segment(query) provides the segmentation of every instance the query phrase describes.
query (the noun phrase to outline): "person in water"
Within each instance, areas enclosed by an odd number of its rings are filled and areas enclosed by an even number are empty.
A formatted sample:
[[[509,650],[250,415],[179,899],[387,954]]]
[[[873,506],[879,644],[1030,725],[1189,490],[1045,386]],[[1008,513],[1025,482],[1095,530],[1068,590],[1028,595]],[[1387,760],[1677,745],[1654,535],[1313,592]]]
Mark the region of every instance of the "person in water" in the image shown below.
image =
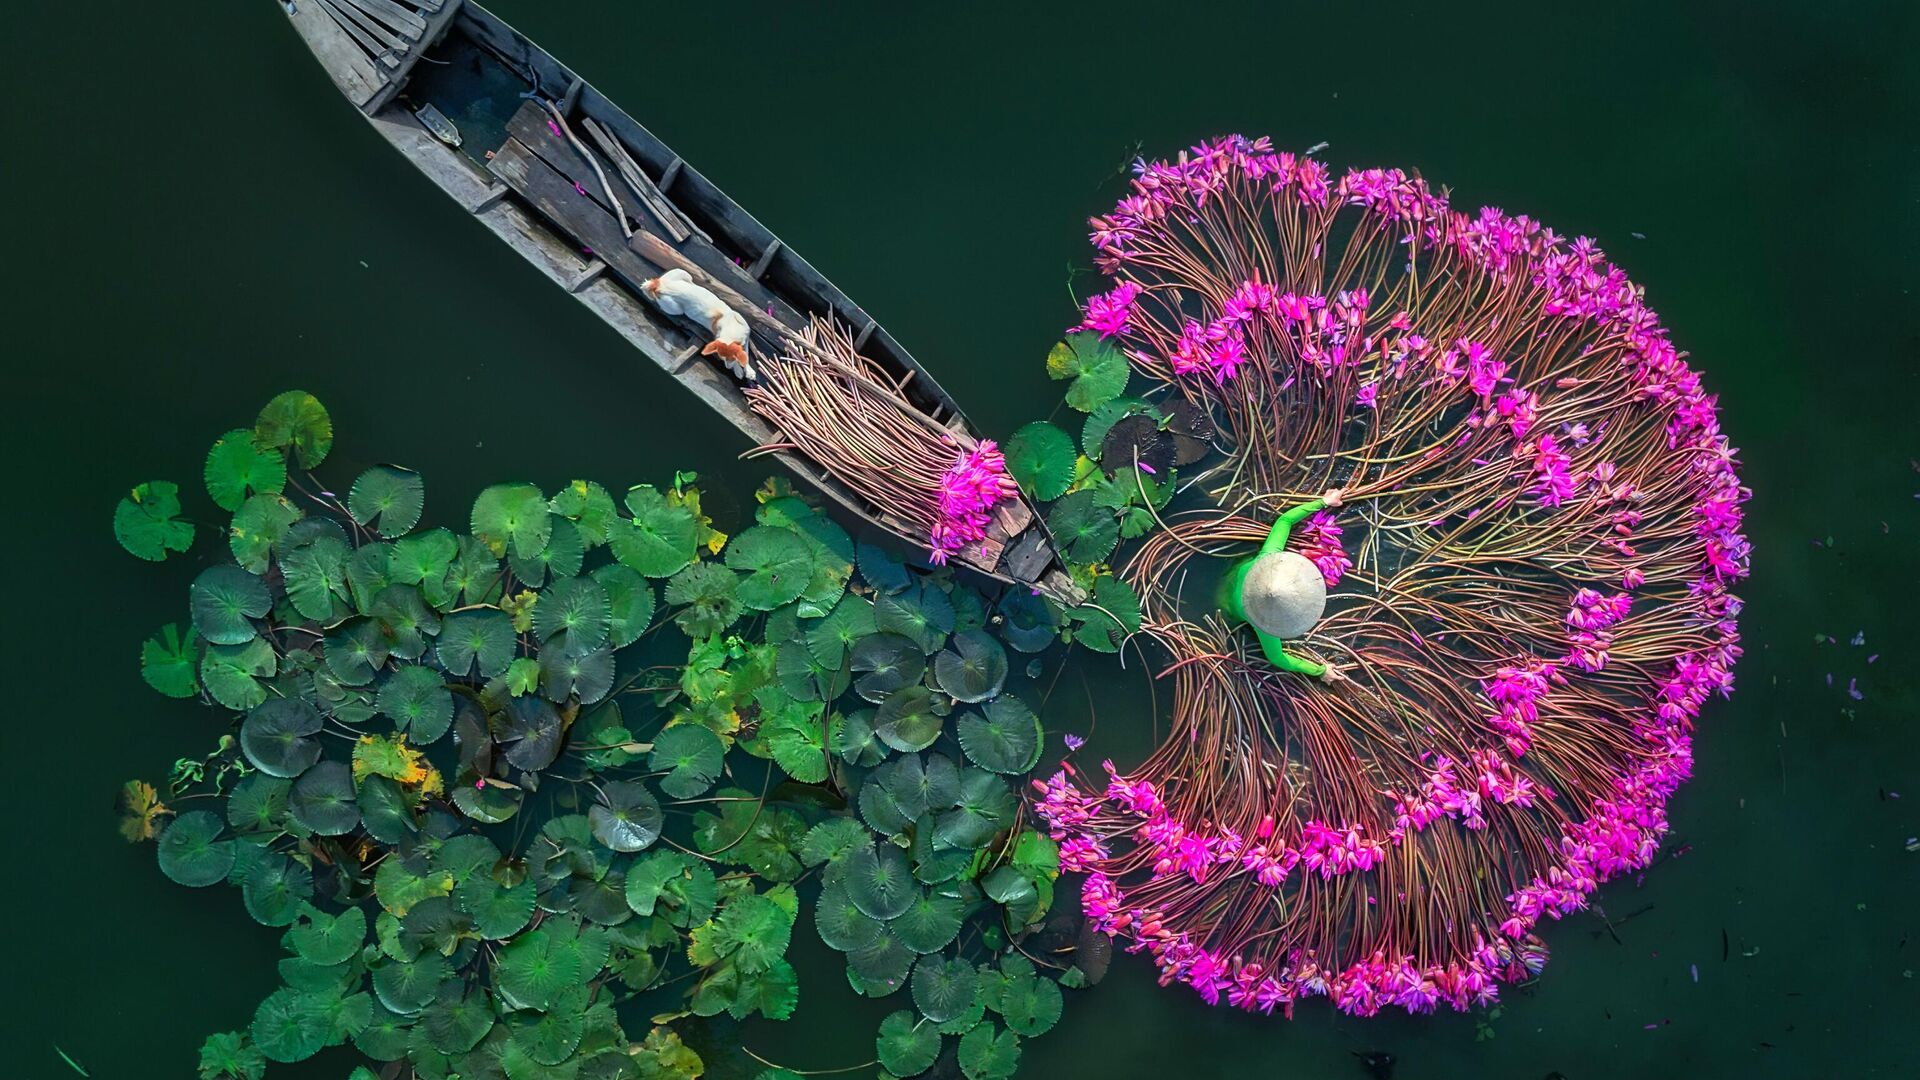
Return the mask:
[[[1285,650],[1284,641],[1304,636],[1321,620],[1326,604],[1326,582],[1318,568],[1302,554],[1284,549],[1294,525],[1322,508],[1339,508],[1342,504],[1343,489],[1331,488],[1320,498],[1296,507],[1277,518],[1257,553],[1236,565],[1226,580],[1222,605],[1229,615],[1252,626],[1267,660],[1280,670],[1332,681],[1342,676],[1333,664],[1293,656]]]

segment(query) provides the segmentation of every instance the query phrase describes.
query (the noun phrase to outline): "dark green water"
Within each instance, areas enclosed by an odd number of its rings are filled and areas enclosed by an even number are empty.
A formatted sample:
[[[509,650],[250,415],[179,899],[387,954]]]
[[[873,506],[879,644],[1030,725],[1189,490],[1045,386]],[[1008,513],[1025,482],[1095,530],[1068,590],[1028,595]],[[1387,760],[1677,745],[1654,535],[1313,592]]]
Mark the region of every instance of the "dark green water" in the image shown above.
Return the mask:
[[[1272,134],[1283,147],[1329,141],[1334,164],[1415,166],[1456,193],[1598,237],[1640,283],[1722,398],[1724,424],[1744,453],[1755,558],[1738,695],[1707,710],[1697,744],[1697,778],[1672,805],[1675,858],[1601,892],[1620,942],[1590,915],[1551,928],[1554,957],[1536,990],[1511,995],[1487,1042],[1469,1017],[1350,1019],[1315,1006],[1291,1024],[1208,1009],[1129,960],[1026,1051],[1022,1076],[1363,1076],[1352,1050],[1397,1053],[1399,1078],[1920,1076],[1920,852],[1920,750],[1916,750],[1920,327],[1914,294],[1920,245],[1920,15],[1912,4],[1627,4],[1445,12],[1431,5],[1198,10],[1165,3],[1068,14],[1034,3],[915,14],[898,5],[656,5],[496,0],[495,9],[592,79],[880,316],[990,432],[1004,434],[1057,400],[1037,361],[1070,314],[1066,270],[1085,259],[1083,218],[1112,200],[1114,173],[1138,141],[1157,154],[1225,129]],[[152,568],[117,551],[107,521],[124,488],[154,475],[195,483],[207,444],[282,388],[304,386],[329,403],[341,436],[333,475],[392,459],[427,473],[430,516],[459,519],[476,489],[495,480],[639,482],[691,465],[741,499],[764,471],[731,460],[745,446],[411,171],[341,100],[271,4],[39,4],[11,15],[5,68],[14,132],[0,174],[10,195],[8,460],[14,466],[6,740],[15,847],[6,865],[4,1077],[67,1077],[56,1042],[99,1077],[186,1077],[204,1034],[242,1026],[273,983],[277,933],[252,926],[233,891],[174,888],[112,829],[117,784],[210,748],[219,726],[205,709],[153,695],[136,672],[140,637],[183,613],[191,560]],[[868,1061],[879,1006],[855,1000],[814,942],[795,1019],[741,1028],[747,1046],[799,1069]],[[1123,761],[1151,740],[1143,684],[1092,670],[1102,738]],[[1053,726],[1085,724],[1086,695],[1058,693]],[[339,1077],[348,1059],[326,1056],[275,1077]],[[739,1076],[746,1061],[713,1056],[712,1076]]]

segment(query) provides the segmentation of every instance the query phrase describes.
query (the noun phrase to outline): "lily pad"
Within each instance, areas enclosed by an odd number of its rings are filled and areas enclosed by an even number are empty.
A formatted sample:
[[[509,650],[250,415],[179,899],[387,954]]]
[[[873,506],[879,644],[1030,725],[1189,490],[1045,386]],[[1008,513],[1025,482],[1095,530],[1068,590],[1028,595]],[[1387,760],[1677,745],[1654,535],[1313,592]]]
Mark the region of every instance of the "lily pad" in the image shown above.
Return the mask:
[[[394,779],[373,774],[362,779],[358,786],[358,800],[364,825],[369,835],[383,844],[400,844],[417,831],[418,825],[413,812],[413,799]]]
[[[448,599],[444,584],[449,569],[459,553],[459,538],[448,529],[436,528],[423,533],[395,540],[390,550],[387,573],[390,582],[395,584],[431,586],[442,593],[442,599]]]
[[[538,587],[549,580],[564,580],[578,575],[583,567],[587,544],[574,522],[552,514],[548,540],[538,553],[524,557],[510,553],[509,564],[518,580],[531,587]]]
[[[850,898],[862,912],[875,919],[886,921],[901,915],[914,903],[918,890],[904,855],[890,843],[858,849],[847,856],[843,882]]]
[[[892,933],[884,930],[874,944],[847,952],[850,969],[860,977],[856,989],[869,996],[878,997],[893,993],[904,986],[918,956],[904,947]]]
[[[495,736],[506,745],[505,756],[510,764],[530,772],[544,771],[557,758],[565,731],[564,719],[549,701],[533,697],[517,697],[508,705],[505,728]]]
[[[291,450],[302,467],[311,470],[323,462],[330,452],[334,435],[330,414],[313,394],[296,390],[284,392],[274,397],[258,414],[252,436],[260,446]]]
[[[460,611],[446,617],[436,641],[437,659],[451,676],[491,679],[504,673],[514,657],[518,643],[510,617],[497,610]]]
[[[660,915],[672,925],[684,928],[704,923],[714,912],[717,894],[716,878],[707,864],[677,851],[659,850],[650,853],[632,863],[626,878],[627,903],[640,916]]]
[[[290,781],[257,770],[237,783],[227,801],[226,813],[229,825],[240,834],[277,833],[283,829],[287,818]]]
[[[1112,575],[1104,575],[1096,580],[1088,602],[1069,613],[1083,624],[1074,631],[1074,640],[1092,650],[1103,652],[1116,652],[1127,637],[1139,630],[1142,616],[1139,597],[1127,583]]]
[[[880,631],[902,635],[917,642],[925,654],[937,652],[955,626],[955,612],[952,604],[945,593],[929,582],[922,582],[919,587],[906,590],[898,594],[886,594],[877,598],[875,604],[876,625]]]
[[[937,888],[920,889],[901,914],[889,921],[888,927],[909,950],[921,954],[937,952],[952,942],[958,933],[964,918],[966,906],[962,900]]]
[[[589,576],[607,592],[609,605],[608,643],[617,649],[626,647],[639,639],[651,625],[656,603],[652,586],[637,572],[626,566],[615,563],[596,568]]]
[[[615,674],[615,665],[611,649],[604,645],[590,647],[572,642],[570,634],[563,634],[548,642],[541,652],[539,660],[541,686],[549,700],[559,703],[575,697],[582,704],[591,705],[603,700],[611,690]]]
[[[978,703],[991,698],[1000,692],[1008,673],[1008,662],[1005,650],[992,636],[981,630],[967,630],[954,635],[949,648],[935,658],[935,678],[941,689],[961,703]]]
[[[160,869],[171,881],[190,887],[205,887],[225,880],[234,863],[235,855],[233,841],[217,839],[226,826],[218,815],[203,809],[180,814],[161,835],[157,847],[157,858]]]
[[[697,562],[682,569],[669,580],[663,595],[669,605],[685,605],[675,618],[675,622],[688,637],[698,641],[723,632],[737,620],[744,609],[738,598],[739,575],[719,563]]]
[[[257,638],[242,645],[210,645],[201,659],[200,680],[211,696],[222,705],[235,710],[251,709],[267,700],[267,691],[261,680],[274,675],[278,669],[278,656],[264,639]]]
[[[523,558],[535,556],[546,546],[551,533],[552,517],[545,497],[538,487],[524,483],[494,485],[484,489],[476,499],[471,512],[470,527],[473,535],[487,544],[497,557],[510,553]]]
[[[1022,701],[1010,695],[1003,695],[987,702],[981,713],[967,713],[956,723],[956,735],[969,760],[995,773],[1018,774],[1028,772],[1038,763],[1044,733],[1038,718]]]
[[[870,586],[881,593],[896,593],[904,590],[914,584],[914,577],[900,558],[887,549],[875,544],[863,542],[857,548],[857,563],[860,576]]]
[[[277,698],[262,703],[250,711],[241,727],[240,740],[242,752],[253,766],[269,776],[285,778],[298,777],[320,759],[322,748],[315,737],[324,724],[323,717],[314,707],[299,699]]]
[[[966,1080],[1009,1080],[1017,1070],[1020,1058],[1019,1037],[1012,1032],[1000,1030],[988,1023],[974,1028],[961,1038],[958,1058],[962,1073]]]
[[[707,791],[722,772],[725,748],[716,733],[701,725],[684,723],[667,726],[655,738],[649,764],[652,771],[668,773],[660,781],[661,788],[668,796],[678,799],[692,798]]]
[[[1011,823],[1019,804],[1001,776],[975,768],[960,769],[954,808],[936,813],[936,836],[941,843],[958,848],[974,848],[986,844],[998,831]]]
[[[872,725],[874,709],[862,709],[844,714],[836,713],[830,717],[827,734],[828,749],[847,763],[863,767],[877,765],[887,756],[888,748],[875,736]]]
[[[1050,378],[1071,380],[1066,393],[1066,402],[1077,411],[1088,412],[1120,396],[1125,391],[1130,372],[1127,357],[1109,341],[1096,333],[1083,332],[1070,334],[1049,353],[1046,364]]]
[[[288,930],[288,941],[298,955],[316,965],[327,966],[344,963],[359,952],[366,939],[368,926],[364,909],[350,906],[335,916],[311,908],[302,921]]]
[[[512,1044],[538,1065],[558,1066],[572,1056],[584,1036],[586,988],[574,987],[564,992],[550,1011],[511,1017]]]
[[[853,901],[843,884],[836,882],[823,889],[814,907],[815,929],[822,941],[830,947],[843,952],[853,952],[874,946],[884,934],[884,924],[863,912]]]
[[[372,681],[377,670],[386,664],[389,658],[388,642],[379,625],[371,620],[358,620],[336,628],[328,634],[325,643],[325,659],[329,671],[344,684],[353,686],[364,685]]]
[[[1047,517],[1047,525],[1069,561],[1078,564],[1099,563],[1108,557],[1117,546],[1120,532],[1118,523],[1113,513],[1096,505],[1092,492],[1082,490],[1065,496],[1050,508]]]
[[[1062,1014],[1063,1000],[1058,984],[1051,979],[1033,973],[1016,973],[1007,977],[996,1007],[1011,1030],[1020,1035],[1034,1037],[1044,1034],[1056,1024]]]
[[[399,1061],[406,1057],[411,1032],[410,1025],[412,1017],[400,1015],[387,1009],[376,1000],[367,1025],[352,1038],[355,1048],[373,1060],[380,1062]]]
[[[494,969],[495,987],[509,1007],[542,1010],[550,1008],[561,993],[577,983],[580,972],[580,958],[570,947],[570,932],[556,922],[551,922],[521,935],[500,950]]]
[[[217,505],[228,511],[237,511],[251,494],[279,494],[286,484],[286,467],[283,455],[276,449],[256,445],[252,431],[237,429],[220,437],[209,450],[204,469],[204,480],[210,496]]]
[[[396,1013],[417,1014],[434,1001],[440,987],[451,975],[451,967],[446,957],[428,951],[412,962],[389,961],[374,968],[372,978],[375,993],[383,1007]]]
[[[476,931],[489,940],[504,940],[512,938],[530,922],[538,894],[538,885],[531,879],[511,887],[503,885],[482,872],[472,876],[456,887],[453,896],[455,906],[471,918]]]
[[[897,750],[910,753],[922,750],[937,740],[942,730],[942,717],[934,712],[933,694],[923,686],[913,685],[891,694],[879,705],[874,718],[874,731],[883,743]]]
[[[141,672],[146,682],[157,691],[171,698],[191,698],[199,692],[200,686],[195,671],[198,648],[198,636],[190,627],[183,639],[177,626],[170,623],[144,642],[141,649]]]
[[[359,525],[374,527],[381,536],[391,539],[405,535],[419,522],[424,506],[424,482],[419,473],[383,464],[369,469],[354,481],[348,496],[348,510]]]
[[[851,670],[859,675],[854,681],[854,688],[861,697],[871,702],[883,702],[894,693],[919,682],[925,672],[926,654],[915,640],[900,634],[880,633],[860,639],[851,650]]]
[[[776,763],[794,780],[804,784],[816,784],[825,780],[829,772],[825,754],[825,733],[822,717],[811,708],[801,709],[783,710],[771,720],[762,724],[761,735]]]
[[[451,982],[442,986],[437,993],[435,1002],[421,1014],[418,1023],[435,1049],[447,1054],[464,1054],[479,1044],[493,1028],[495,1019],[486,991],[478,989],[463,990],[459,982]]]
[[[234,555],[234,559],[249,575],[265,575],[273,551],[287,531],[306,514],[298,506],[286,501],[286,496],[254,496],[242,504],[227,531],[227,547]]]
[[[869,774],[865,787],[877,787],[883,790],[901,814],[911,821],[932,810],[940,810],[953,806],[961,793],[961,774],[951,759],[942,754],[905,755],[891,761]]]
[[[1007,442],[1005,452],[1008,471],[1030,497],[1044,501],[1056,500],[1070,487],[1075,477],[1077,458],[1072,438],[1057,426],[1044,421],[1035,421],[1017,430]]]
[[[418,745],[429,745],[445,734],[452,721],[454,705],[452,696],[439,673],[420,665],[407,665],[389,675],[380,688],[376,702],[379,711],[393,720],[396,729],[405,731],[412,742]]]
[[[178,495],[178,485],[170,481],[156,480],[137,485],[116,506],[113,518],[113,532],[123,548],[138,558],[156,562],[164,560],[170,552],[184,552],[190,549],[194,533],[193,523],[179,519],[183,508]]]
[[[258,577],[236,566],[216,565],[202,572],[190,586],[189,597],[195,628],[211,643],[219,645],[242,645],[254,639],[259,632],[250,620],[266,617],[272,606],[272,597],[265,583]]]
[[[841,598],[827,615],[805,630],[805,644],[816,662],[826,669],[840,669],[853,645],[875,633],[877,626],[871,601],[861,597],[849,595]]]
[[[538,639],[545,641],[562,632],[567,632],[567,644],[578,649],[593,649],[606,642],[610,618],[610,602],[605,589],[591,578],[575,577],[556,582],[541,594],[533,612],[533,629]]]
[[[1046,600],[1030,589],[1008,589],[999,600],[999,612],[1001,616],[1000,633],[1002,638],[1015,649],[1025,653],[1039,653],[1057,640],[1059,627],[1053,609]]]
[[[684,506],[671,504],[665,496],[652,486],[642,485],[629,490],[625,501],[632,518],[617,518],[609,525],[609,542],[616,559],[646,577],[661,578],[670,576],[689,564],[695,556],[698,542],[698,524],[690,510]]]
[[[350,768],[346,763],[337,761],[322,761],[307,770],[295,781],[289,794],[289,807],[292,818],[303,827],[323,836],[343,835],[353,830],[360,822],[357,796]]]
[[[738,599],[748,610],[769,611],[798,599],[813,577],[814,556],[807,541],[791,529],[760,525],[747,529],[728,544],[725,554],[726,566],[744,574],[738,585]]]
[[[935,1024],[922,1021],[909,1011],[901,1010],[889,1015],[881,1022],[876,1040],[876,1052],[881,1064],[890,1075],[901,1077],[916,1076],[930,1069],[939,1056],[943,1040]]]
[[[257,922],[267,926],[288,926],[296,920],[311,895],[313,884],[311,872],[307,868],[284,855],[268,853],[250,867],[241,884],[244,904],[248,912]]]
[[[573,521],[588,548],[606,544],[610,526],[618,515],[611,494],[598,482],[575,480],[558,492],[549,503],[551,511]]]
[[[257,1009],[249,1029],[253,1042],[269,1060],[284,1063],[303,1061],[317,1053],[331,1040],[332,1026],[321,1001],[304,991],[282,988],[265,999]]]
[[[1175,450],[1172,437],[1161,431],[1156,421],[1148,415],[1132,415],[1119,420],[1108,429],[1099,450],[1101,466],[1106,472],[1128,477],[1139,471],[1146,471],[1150,476],[1165,477],[1173,467]]]
[[[808,831],[797,853],[804,864],[810,866],[825,866],[822,879],[830,883],[838,881],[844,870],[847,857],[868,844],[870,840],[868,831],[851,817],[835,816],[819,823]]]
[[[962,959],[950,958],[943,960],[927,957],[917,964],[910,983],[911,996],[922,1015],[935,1024],[944,1024],[966,1013],[976,1000],[979,976],[973,965]]]
[[[601,801],[589,809],[588,815],[595,838],[616,852],[637,852],[651,846],[659,837],[663,822],[663,814],[659,803],[643,784],[631,781],[620,781],[604,785]]]

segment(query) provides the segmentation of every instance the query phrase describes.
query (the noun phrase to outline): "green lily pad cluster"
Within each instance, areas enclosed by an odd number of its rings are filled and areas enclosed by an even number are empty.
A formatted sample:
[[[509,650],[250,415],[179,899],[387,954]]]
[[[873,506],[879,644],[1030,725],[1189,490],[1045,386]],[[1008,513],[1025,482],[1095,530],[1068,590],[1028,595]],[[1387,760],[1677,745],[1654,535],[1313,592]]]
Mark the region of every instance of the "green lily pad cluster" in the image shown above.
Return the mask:
[[[1017,784],[1041,759],[1044,730],[1031,704],[1039,652],[1062,637],[1122,639],[1139,621],[1113,577],[1094,578],[1087,609],[1066,611],[1018,590],[995,604],[946,572],[925,573],[849,533],[781,483],[760,490],[753,522],[731,538],[712,527],[690,473],[615,494],[584,480],[550,493],[528,482],[488,486],[444,526],[417,472],[380,464],[341,484],[313,474],[333,445],[332,420],[312,395],[290,392],[214,444],[204,467],[207,501],[231,515],[224,547],[187,584],[188,618],[140,646],[141,673],[158,693],[208,704],[230,725],[209,756],[176,761],[172,785],[126,784],[124,836],[153,841],[160,873],[185,887],[233,886],[252,921],[282,930],[281,982],[244,1025],[206,1040],[202,1080],[258,1080],[270,1067],[350,1045],[375,1076],[394,1062],[418,1078],[694,1078],[706,1068],[677,1025],[708,1017],[788,1019],[798,1006],[800,977],[786,955],[795,934],[813,932],[845,956],[848,983],[867,996],[904,995],[913,1005],[887,1018],[876,1045],[890,1075],[917,1075],[945,1057],[970,1080],[1012,1075],[1021,1041],[1050,1029],[1082,970],[1056,962],[1081,920],[1053,907],[1058,848],[1026,823]],[[114,530],[137,556],[193,549],[178,487],[154,480],[136,489]],[[631,998],[654,1021],[630,1034],[619,1005]]]

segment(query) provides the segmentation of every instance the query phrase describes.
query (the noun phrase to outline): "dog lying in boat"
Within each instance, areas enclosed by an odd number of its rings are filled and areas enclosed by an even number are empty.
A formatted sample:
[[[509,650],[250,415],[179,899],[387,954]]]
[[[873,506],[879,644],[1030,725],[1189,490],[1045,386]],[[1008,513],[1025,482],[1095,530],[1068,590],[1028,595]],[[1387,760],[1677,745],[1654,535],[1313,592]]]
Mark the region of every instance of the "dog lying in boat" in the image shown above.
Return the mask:
[[[683,316],[707,326],[713,335],[713,340],[702,349],[702,355],[717,355],[731,373],[745,381],[754,381],[758,377],[749,360],[746,348],[749,336],[749,326],[745,318],[723,302],[711,291],[695,283],[687,270],[675,268],[642,283],[642,289],[650,300],[666,314]]]

